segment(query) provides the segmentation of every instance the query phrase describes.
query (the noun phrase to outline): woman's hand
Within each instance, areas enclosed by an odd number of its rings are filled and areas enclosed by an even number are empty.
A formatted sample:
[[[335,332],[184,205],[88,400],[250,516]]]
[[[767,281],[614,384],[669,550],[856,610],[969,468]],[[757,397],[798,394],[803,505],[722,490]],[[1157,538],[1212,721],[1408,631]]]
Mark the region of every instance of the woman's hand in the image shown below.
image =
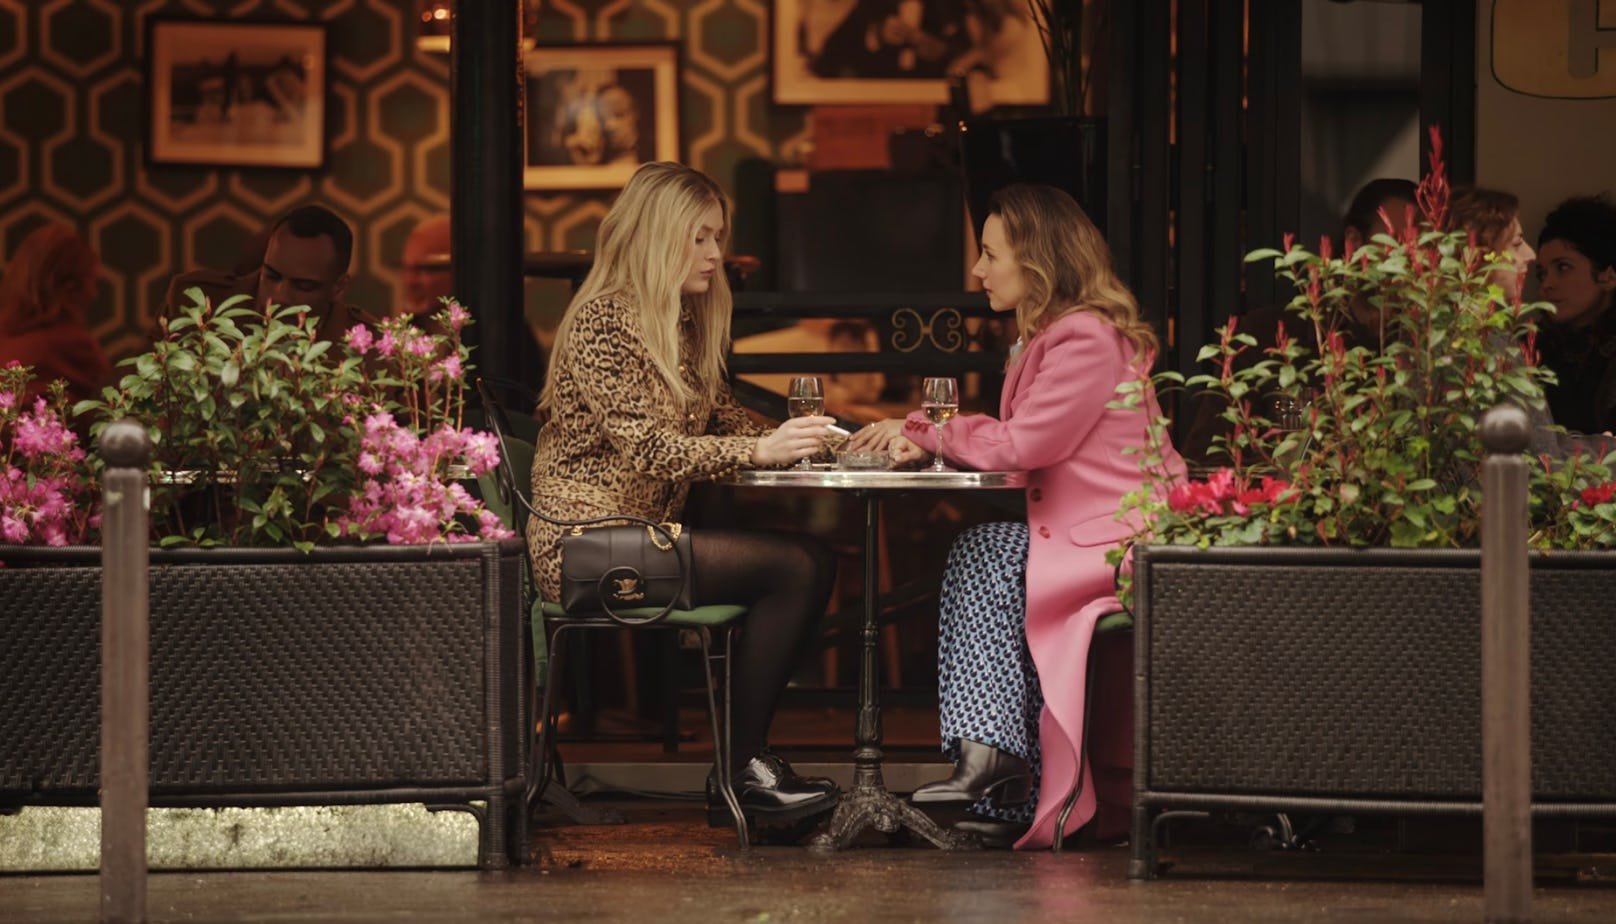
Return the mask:
[[[923,461],[929,459],[929,453],[907,438],[899,435],[887,447],[894,464],[903,464],[915,461]]]
[[[878,451],[890,448],[895,440],[904,439],[901,435],[905,421],[901,418],[891,418],[868,424],[852,434],[847,443],[846,449],[856,451],[861,450]]]
[[[767,435],[759,438],[753,449],[751,459],[752,464],[760,467],[788,465],[797,461],[814,455],[820,451],[823,442],[829,435],[828,426],[835,422],[834,418],[823,416],[813,416],[788,419]]]

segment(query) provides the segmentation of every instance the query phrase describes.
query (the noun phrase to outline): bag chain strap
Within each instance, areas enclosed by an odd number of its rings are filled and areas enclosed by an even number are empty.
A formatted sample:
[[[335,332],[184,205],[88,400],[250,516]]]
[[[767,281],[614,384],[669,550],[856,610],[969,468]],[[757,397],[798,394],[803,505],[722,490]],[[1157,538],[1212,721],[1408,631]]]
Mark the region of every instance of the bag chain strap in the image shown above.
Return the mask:
[[[682,532],[682,524],[675,522],[665,522],[661,524],[672,540],[665,543],[660,539],[658,530],[649,524],[645,527],[649,540],[654,547],[660,551],[672,551]]]

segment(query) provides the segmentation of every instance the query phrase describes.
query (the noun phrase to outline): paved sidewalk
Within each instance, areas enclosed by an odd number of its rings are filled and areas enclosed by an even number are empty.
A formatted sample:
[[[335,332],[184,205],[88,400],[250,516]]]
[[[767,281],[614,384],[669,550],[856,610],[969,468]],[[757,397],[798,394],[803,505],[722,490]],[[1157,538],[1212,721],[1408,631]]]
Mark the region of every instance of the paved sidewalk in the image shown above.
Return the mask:
[[[731,830],[706,828],[695,804],[627,802],[628,826],[545,828],[535,837],[536,865],[507,873],[400,871],[396,872],[154,873],[149,880],[149,919],[153,922],[184,921],[366,922],[561,921],[1005,921],[1212,922],[1239,921],[1479,921],[1483,913],[1475,858],[1387,855],[1257,855],[1234,846],[1189,854],[1178,873],[1148,884],[1125,879],[1127,848],[1107,847],[1056,855],[995,852],[945,854],[917,846],[887,846],[879,836],[842,855],[820,855],[796,847],[765,846],[740,854]],[[93,921],[98,911],[98,881],[94,875],[0,876],[0,920],[36,922]],[[1586,856],[1559,868],[1536,893],[1536,921],[1616,921],[1616,889],[1607,884],[1575,884],[1611,857]]]

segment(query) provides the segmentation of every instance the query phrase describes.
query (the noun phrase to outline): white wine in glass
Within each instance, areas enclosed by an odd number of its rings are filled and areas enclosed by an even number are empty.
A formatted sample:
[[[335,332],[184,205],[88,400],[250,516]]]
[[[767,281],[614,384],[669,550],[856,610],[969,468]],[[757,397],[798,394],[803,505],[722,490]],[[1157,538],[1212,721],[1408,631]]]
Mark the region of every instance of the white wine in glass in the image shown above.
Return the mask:
[[[821,416],[824,412],[824,401],[822,383],[818,376],[803,376],[791,378],[787,399],[788,412],[791,417]],[[811,469],[811,462],[807,456],[799,461],[797,468],[804,469]]]
[[[945,424],[958,413],[958,384],[956,379],[951,377],[929,377],[924,379],[922,389],[922,410],[936,430],[938,449],[930,470],[938,472],[954,471],[944,463]]]

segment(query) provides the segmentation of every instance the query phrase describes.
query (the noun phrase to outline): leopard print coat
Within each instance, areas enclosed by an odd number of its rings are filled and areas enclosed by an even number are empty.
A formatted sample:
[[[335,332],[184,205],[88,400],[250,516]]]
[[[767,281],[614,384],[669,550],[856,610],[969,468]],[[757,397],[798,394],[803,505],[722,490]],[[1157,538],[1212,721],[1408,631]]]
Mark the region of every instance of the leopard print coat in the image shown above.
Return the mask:
[[[552,356],[554,400],[550,414],[541,421],[532,473],[533,503],[544,515],[574,520],[624,513],[672,523],[680,518],[691,481],[719,477],[750,465],[751,452],[762,430],[754,425],[735,401],[727,382],[721,382],[715,396],[681,408],[656,370],[645,348],[637,304],[622,296],[605,296],[577,306],[573,332],[566,347]],[[526,534],[541,593],[548,600],[559,599],[560,539],[565,528],[531,517]],[[690,363],[682,362],[678,368],[699,395],[704,392]],[[693,353],[693,328],[682,327],[681,358]]]

